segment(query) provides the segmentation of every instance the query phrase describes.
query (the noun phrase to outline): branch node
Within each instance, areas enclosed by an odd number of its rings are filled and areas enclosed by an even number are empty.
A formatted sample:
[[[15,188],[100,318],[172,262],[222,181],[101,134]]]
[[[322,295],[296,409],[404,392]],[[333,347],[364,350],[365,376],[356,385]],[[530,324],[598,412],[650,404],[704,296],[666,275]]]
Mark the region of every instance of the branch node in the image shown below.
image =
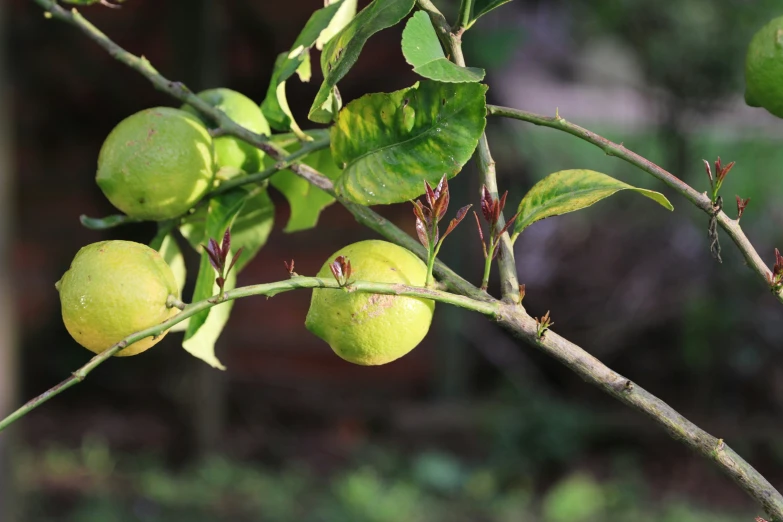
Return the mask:
[[[721,250],[717,228],[717,217],[722,209],[723,201],[721,196],[717,196],[716,200],[712,205],[708,229],[708,236],[710,239],[710,251],[714,259],[715,259],[720,263],[722,263]]]
[[[633,391],[634,389],[634,385],[632,381],[630,380],[626,380],[623,390],[625,393],[629,393]]]

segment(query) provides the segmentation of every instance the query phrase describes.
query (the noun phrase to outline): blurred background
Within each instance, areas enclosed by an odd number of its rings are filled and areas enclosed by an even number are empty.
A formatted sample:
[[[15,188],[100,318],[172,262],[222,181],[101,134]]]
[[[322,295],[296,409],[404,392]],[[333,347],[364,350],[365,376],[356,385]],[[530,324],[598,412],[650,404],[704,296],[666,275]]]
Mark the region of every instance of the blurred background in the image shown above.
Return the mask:
[[[653,422],[590,387],[573,374],[478,317],[440,305],[431,334],[413,353],[385,367],[361,368],[342,361],[303,327],[309,292],[238,301],[217,350],[228,371],[214,370],[179,349],[180,334],[172,334],[143,356],[107,362],[81,384],[26,417],[0,438],[0,518],[3,522],[410,521],[678,521],[749,521],[762,512],[710,463],[671,439]],[[710,433],[723,438],[779,488],[783,488],[783,332],[780,307],[723,235],[723,265],[710,258],[706,216],[653,178],[568,135],[518,122],[491,120],[487,132],[512,207],[537,180],[560,169],[589,168],[668,195],[675,207],[673,214],[634,194],[621,194],[588,210],[535,223],[516,244],[520,282],[527,284],[526,308],[536,317],[551,309],[557,331],[666,401]],[[516,0],[481,19],[464,37],[468,64],[487,68],[490,102],[567,118],[647,156],[702,191],[708,187],[701,159],[737,161],[723,188],[728,215],[735,216],[734,194],[752,198],[741,224],[763,258],[772,264],[774,246],[783,247],[783,122],[743,104],[744,51],[752,34],[772,17],[783,15],[779,0]],[[39,7],[29,0],[0,3],[4,47],[0,94],[0,411],[8,411],[69,375],[90,357],[63,329],[55,284],[81,245],[112,238],[149,242],[155,225],[140,224],[98,233],[81,227],[78,215],[104,216],[115,212],[93,181],[97,155],[105,135],[124,117],[152,105],[178,105],[66,24],[45,20]],[[84,14],[127,50],[146,57],[167,77],[183,81],[194,90],[224,85],[262,101],[276,54],[287,50],[320,0],[255,1],[127,0],[122,9],[84,8]],[[337,204],[325,210],[317,230],[284,235],[289,209],[275,192],[276,225],[269,242],[239,278],[239,285],[287,278],[282,261],[294,258],[299,274],[313,274],[331,253],[349,242],[374,237]],[[417,80],[400,53],[401,25],[373,36],[355,67],[339,85],[344,99],[407,87]],[[441,257],[472,282],[479,283],[482,262],[475,230],[467,220],[444,246]],[[478,176],[472,163],[451,183],[453,208],[477,201]],[[311,84],[288,82],[289,102],[301,125],[320,82],[317,71]],[[408,204],[376,209],[413,233]],[[457,1],[435,1],[453,21]]]

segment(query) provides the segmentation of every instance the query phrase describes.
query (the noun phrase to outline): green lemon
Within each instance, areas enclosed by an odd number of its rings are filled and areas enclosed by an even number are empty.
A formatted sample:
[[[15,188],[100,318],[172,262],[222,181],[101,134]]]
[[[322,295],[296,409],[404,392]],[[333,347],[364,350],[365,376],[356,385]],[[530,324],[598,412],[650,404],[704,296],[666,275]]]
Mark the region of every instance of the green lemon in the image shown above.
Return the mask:
[[[396,360],[409,352],[419,344],[429,330],[435,306],[433,301],[414,297],[385,295],[329,289],[314,289],[305,325],[307,329],[328,343],[337,355],[350,362],[362,365],[380,365]],[[402,284],[414,286],[424,286],[426,278],[426,265],[409,250],[388,242],[376,240],[368,240],[346,246],[333,254],[318,273],[318,277],[333,278],[329,266],[336,257],[345,256],[350,260],[352,268],[351,280]]]
[[[187,112],[172,108],[158,107],[141,111],[125,119],[114,128],[104,142],[99,154],[96,181],[103,192],[113,205],[131,217],[149,220],[163,220],[178,217],[186,212],[201,199],[210,187],[214,176],[214,163],[212,138],[199,120]]]
[[[249,98],[239,92],[224,88],[216,88],[200,92],[197,96],[212,106],[220,110],[238,124],[258,134],[270,135],[270,128],[259,106]],[[214,139],[216,157],[218,168],[228,167],[241,170],[247,173],[253,173],[263,170],[263,164],[264,152],[249,144],[232,136],[222,136]],[[196,115],[207,125],[212,125],[210,121],[203,118],[197,110],[189,105],[185,105],[181,108]]]
[[[178,298],[178,287],[173,272],[158,252],[148,246],[134,242],[114,240],[94,243],[80,249],[73,260],[70,267],[55,285],[60,295],[62,317],[67,330],[78,343],[96,353],[102,352],[132,333],[154,326],[179,312],[178,308],[169,308],[165,305],[170,294]],[[148,349],[163,338],[166,332],[154,338],[148,337],[130,345],[116,355],[123,356],[135,355]]]
[[[750,43],[746,57],[745,74],[746,85],[745,98],[747,104],[754,107],[762,107],[774,115],[783,118],[783,16],[772,20],[755,34]]]

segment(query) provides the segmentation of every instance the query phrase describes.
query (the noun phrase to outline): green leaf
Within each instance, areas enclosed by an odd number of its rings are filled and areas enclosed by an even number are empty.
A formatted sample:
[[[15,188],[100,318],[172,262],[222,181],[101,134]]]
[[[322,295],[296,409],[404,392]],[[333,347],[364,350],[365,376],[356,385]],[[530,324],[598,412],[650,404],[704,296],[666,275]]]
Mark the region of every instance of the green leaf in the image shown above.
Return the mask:
[[[402,35],[402,50],[407,62],[414,67],[414,72],[420,75],[433,80],[452,83],[473,82],[480,82],[484,77],[486,72],[482,69],[461,67],[446,58],[429,16],[424,11],[417,11],[408,21]]]
[[[82,225],[86,228],[94,230],[103,230],[130,223],[138,223],[144,221],[137,218],[133,218],[126,215],[119,214],[117,215],[111,215],[104,218],[92,218],[82,214],[79,219]]]
[[[266,96],[261,105],[262,112],[272,127],[278,130],[292,130],[302,139],[308,139],[295,121],[288,105],[286,94],[286,81],[297,72],[302,81],[309,81],[310,73],[309,49],[315,45],[323,31],[327,29],[342,5],[338,0],[329,5],[314,12],[288,52],[282,53],[277,57]]]
[[[335,92],[337,83],[344,77],[357,60],[366,41],[374,34],[381,30],[395,25],[405,17],[413,7],[415,0],[374,0],[358,14],[337,34],[324,45],[321,57],[321,68],[324,76],[324,80],[309,112],[309,119],[319,123],[330,123],[339,109],[339,93]]]
[[[274,218],[274,205],[265,188],[259,186],[249,189],[242,186],[220,197],[218,204],[213,204],[214,198],[208,207],[200,207],[197,211],[185,218],[180,226],[180,231],[194,249],[201,254],[199,271],[192,301],[197,301],[217,294],[217,287],[214,283],[216,276],[202,247],[210,238],[221,241],[227,225],[233,219],[231,249],[232,257],[242,247],[242,253],[231,273],[237,274],[251,261],[266,242],[273,226]],[[209,320],[215,312],[207,310],[183,322],[187,324],[186,331],[195,331],[190,338],[198,338],[187,345],[192,346],[200,346],[199,350],[203,352],[204,339],[217,338],[216,327],[226,322]],[[209,328],[211,333],[200,334],[203,328]],[[220,306],[227,314],[231,307]],[[238,205],[240,209],[230,220],[230,215],[235,212]],[[202,324],[194,323],[190,326],[194,318]]]
[[[523,230],[533,223],[546,218],[571,212],[588,207],[622,190],[632,190],[655,201],[669,210],[673,210],[673,206],[662,193],[634,187],[604,174],[589,170],[574,169],[561,171],[551,174],[534,185],[521,201],[512,239],[516,238]]]
[[[186,275],[187,275],[184,257],[173,234],[171,234],[169,228],[169,232],[162,237],[157,249],[170,267],[174,275],[177,282],[179,292],[179,296],[183,296],[183,291],[186,281]],[[189,318],[177,324],[169,330],[173,332],[185,331],[189,322]],[[157,236],[149,246],[155,248],[153,245],[157,240]]]
[[[261,187],[256,187],[249,193],[243,208],[235,219],[231,229],[231,251],[233,256],[240,248],[244,250],[232,271],[238,274],[255,256],[266,243],[274,223],[274,205],[266,189]]]
[[[301,177],[287,169],[279,172],[271,178],[271,184],[285,196],[290,206],[290,216],[284,232],[289,233],[306,230],[312,228],[317,224],[321,211],[335,201],[334,197],[313,185]],[[301,161],[317,170],[334,181],[340,176],[341,171],[334,161],[330,149],[324,149],[308,154]],[[296,145],[288,149],[288,152],[294,152],[301,147]]]
[[[354,17],[357,11],[357,0],[343,0],[340,7],[327,28],[323,30],[316,41],[316,48],[321,51],[324,45],[333,37],[343,29]]]
[[[212,238],[220,243],[225,232],[240,212],[248,199],[248,192],[243,189],[237,189],[211,199],[206,214],[202,240]],[[215,282],[216,274],[209,261],[207,253],[202,251],[200,264],[193,295],[192,302],[199,301],[215,295]],[[209,308],[190,317],[185,334],[185,341],[193,337],[205,323],[210,313]],[[212,353],[199,352],[193,354],[215,367],[221,367]],[[187,238],[191,241],[192,236]]]
[[[181,295],[186,281],[186,269],[184,257],[173,234],[169,233],[164,238],[158,251],[169,266],[173,273],[179,289],[179,295]]]
[[[477,19],[498,7],[504,4],[508,3],[513,0],[474,0],[473,11],[468,27],[472,26]]]
[[[435,185],[445,173],[450,178],[456,175],[473,154],[486,123],[485,85],[473,83],[441,83],[423,80],[412,87],[391,93],[370,94],[348,104],[340,113],[331,131],[331,148],[334,161],[345,169],[335,185],[338,194],[363,205],[403,202],[423,194],[423,179]]]
[[[217,369],[226,370],[225,366],[219,361],[215,354],[215,345],[229,318],[233,305],[233,300],[216,305],[209,310],[209,314],[205,321],[195,334],[183,341],[183,348],[191,354]],[[227,291],[236,287],[236,271],[232,271],[227,277],[225,287]],[[210,295],[218,294],[219,289],[216,283]],[[193,317],[188,320],[192,321]]]

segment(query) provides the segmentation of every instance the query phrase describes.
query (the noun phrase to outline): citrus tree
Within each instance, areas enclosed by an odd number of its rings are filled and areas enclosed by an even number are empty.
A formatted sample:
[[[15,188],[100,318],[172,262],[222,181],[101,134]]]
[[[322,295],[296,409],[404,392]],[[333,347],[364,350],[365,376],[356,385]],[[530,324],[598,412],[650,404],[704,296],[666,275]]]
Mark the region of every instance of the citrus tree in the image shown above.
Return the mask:
[[[177,107],[153,107],[127,117],[105,139],[98,158],[96,183],[121,214],[100,218],[82,217],[83,226],[101,230],[143,220],[158,222],[158,232],[147,245],[124,241],[106,241],[82,247],[57,285],[66,328],[77,342],[97,354],[73,375],[0,421],[0,431],[56,395],[79,382],[110,357],[136,355],[154,346],[168,331],[184,330],[182,348],[215,368],[224,369],[213,350],[236,299],[313,288],[310,310],[302,324],[345,360],[362,365],[386,364],[412,351],[428,332],[436,302],[475,311],[567,366],[581,378],[658,422],[671,435],[712,461],[752,497],[771,520],[783,521],[783,495],[723,441],[703,431],[660,399],[551,330],[550,313],[534,319],[524,308],[525,286],[518,283],[513,244],[528,227],[539,220],[582,209],[620,192],[645,197],[651,212],[658,206],[673,211],[670,201],[659,192],[634,187],[599,172],[576,169],[552,173],[522,195],[509,195],[496,185],[496,167],[484,132],[487,118],[509,118],[558,129],[587,142],[657,178],[708,215],[712,256],[720,260],[720,231],[731,240],[772,296],[783,304],[783,257],[776,251],[771,270],[749,241],[738,223],[749,201],[736,196],[736,219],[725,214],[721,186],[734,164],[705,163],[709,189],[702,193],[649,160],[557,115],[552,117],[486,104],[485,70],[465,65],[461,42],[483,15],[511,0],[461,0],[457,18],[451,25],[430,0],[374,0],[357,13],[357,0],[333,0],[313,13],[290,49],[278,55],[265,97],[259,104],[238,92],[218,87],[197,93],[159,73],[148,60],[118,46],[74,8],[51,0],[35,0],[47,16],[69,24],[179,102]],[[286,263],[289,279],[237,288],[236,275],[262,250],[272,227],[273,204],[267,192],[270,186],[284,194],[291,208],[288,233],[316,227],[320,211],[336,201],[382,238],[339,247],[314,277],[297,274],[294,260]],[[344,103],[338,87],[373,34],[397,24],[404,24],[401,51],[420,80],[410,87],[391,93],[371,93]],[[760,29],[749,46],[746,69],[747,102],[783,117],[783,17]],[[481,282],[476,286],[437,260],[443,241],[472,212],[485,261]],[[308,120],[327,127],[313,129],[295,120],[286,97],[286,85],[293,77],[310,80],[313,50],[319,50],[323,81],[309,110]],[[452,205],[448,186],[473,157],[483,178],[475,200]],[[411,237],[369,207],[382,204],[411,204],[417,237]],[[201,256],[195,287],[188,303],[182,299],[186,254]],[[498,265],[502,295],[487,293],[491,269]],[[107,0],[61,0],[70,4],[120,7]]]

